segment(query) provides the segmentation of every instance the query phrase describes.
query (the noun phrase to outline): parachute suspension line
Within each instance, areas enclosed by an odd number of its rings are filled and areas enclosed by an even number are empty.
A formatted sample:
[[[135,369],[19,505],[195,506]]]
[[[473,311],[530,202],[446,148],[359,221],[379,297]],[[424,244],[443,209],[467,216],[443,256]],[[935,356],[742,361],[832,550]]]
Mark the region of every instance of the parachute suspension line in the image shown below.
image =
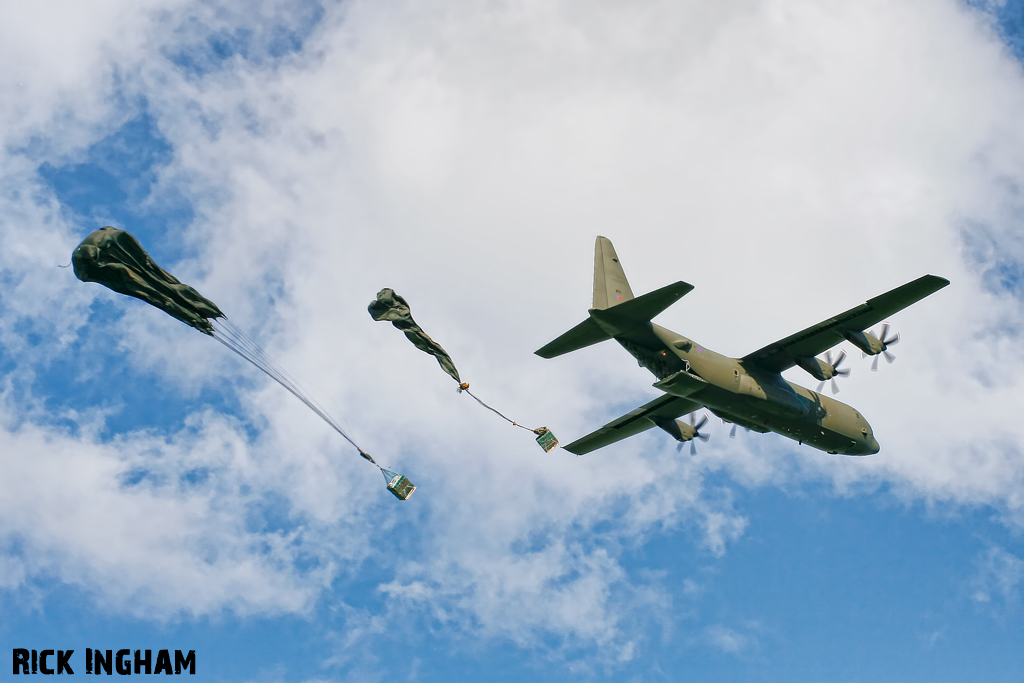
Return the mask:
[[[545,452],[549,452],[559,444],[558,440],[552,432],[546,427],[541,427],[533,429],[521,424],[517,423],[486,403],[469,391],[469,383],[459,382],[458,393],[467,393],[482,406],[493,412],[514,426],[522,428],[532,432],[537,435],[536,440],[537,442]]]
[[[305,393],[296,380],[254,342],[230,322],[224,321],[223,330],[217,329],[222,334],[214,336],[220,341],[237,353],[248,360],[292,393],[315,412],[358,449],[358,447],[347,434],[325,410]]]
[[[319,416],[355,448],[363,458],[380,468],[373,458],[360,447],[355,442],[329,413],[314,399],[308,395],[294,378],[258,345],[225,317],[212,320],[215,332],[212,336],[219,342],[252,364],[280,384]]]
[[[524,425],[520,424],[509,418],[491,406],[486,403],[469,391],[469,387],[468,383],[460,383],[458,390],[457,388],[458,393],[465,393],[469,395],[481,405],[494,413],[514,426],[522,428],[537,434],[542,434],[548,432],[547,428],[543,427],[535,429],[530,428]]]
[[[254,365],[280,384],[317,414],[354,447],[366,459],[376,465],[377,463],[362,449],[355,442],[324,408],[307,394],[298,383],[275,361],[254,342],[231,323],[219,325],[214,330],[220,334],[212,335],[220,342]]]
[[[287,389],[325,419],[333,427],[332,420],[324,416],[324,411],[317,406],[309,405],[313,402],[306,396],[297,383],[255,343],[233,326],[223,325],[224,329],[214,329],[218,333],[213,336],[226,346],[253,364]],[[338,430],[347,440],[348,436],[342,430]]]
[[[299,388],[299,383],[288,374],[286,370],[282,367],[257,344],[224,317],[221,321],[225,329],[221,332],[227,332],[233,342],[237,344],[244,353],[245,357],[257,359],[263,365],[259,366],[278,381],[290,383],[294,387]]]

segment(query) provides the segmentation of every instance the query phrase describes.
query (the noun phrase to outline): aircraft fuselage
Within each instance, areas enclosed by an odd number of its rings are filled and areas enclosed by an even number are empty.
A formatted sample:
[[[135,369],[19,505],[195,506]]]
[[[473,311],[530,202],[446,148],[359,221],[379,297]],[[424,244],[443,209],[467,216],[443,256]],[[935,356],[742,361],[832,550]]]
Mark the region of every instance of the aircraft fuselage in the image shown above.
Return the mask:
[[[849,455],[871,455],[880,450],[867,421],[851,406],[787,381],[780,374],[747,369],[741,360],[721,355],[683,336],[652,323],[614,337],[638,362],[658,378],[654,386],[662,391],[700,403],[725,420],[759,432],[770,431],[827,452]]]

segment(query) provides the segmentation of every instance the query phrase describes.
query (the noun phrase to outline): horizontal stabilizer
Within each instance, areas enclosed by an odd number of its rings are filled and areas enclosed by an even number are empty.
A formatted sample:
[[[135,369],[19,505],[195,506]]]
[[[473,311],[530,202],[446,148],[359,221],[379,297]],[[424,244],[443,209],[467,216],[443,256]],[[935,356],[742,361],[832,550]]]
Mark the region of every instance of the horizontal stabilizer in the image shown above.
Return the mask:
[[[594,320],[589,318],[535,352],[539,356],[548,359],[562,355],[611,338]]]
[[[693,285],[680,281],[606,309],[591,309],[590,315],[604,331],[613,337],[625,333],[641,324],[647,323],[693,289]]]
[[[549,359],[624,334],[641,325],[649,323],[652,318],[659,314],[692,290],[693,285],[680,281],[630,300],[626,300],[609,309],[591,309],[589,318],[535,352],[539,356]]]

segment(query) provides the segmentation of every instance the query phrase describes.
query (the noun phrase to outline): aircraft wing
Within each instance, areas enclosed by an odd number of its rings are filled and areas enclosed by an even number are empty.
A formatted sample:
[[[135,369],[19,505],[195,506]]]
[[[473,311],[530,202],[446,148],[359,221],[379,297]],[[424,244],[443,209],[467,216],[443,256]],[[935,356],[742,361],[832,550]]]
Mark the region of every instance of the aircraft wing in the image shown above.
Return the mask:
[[[776,372],[780,372],[794,366],[797,358],[811,358],[844,341],[842,331],[849,330],[860,332],[948,285],[948,280],[932,275],[925,276],[887,292],[845,312],[747,355],[742,360],[745,366]]]
[[[655,426],[654,417],[674,419],[692,412],[702,407],[702,404],[686,399],[666,394],[605,425],[599,429],[565,446],[566,450],[577,455],[583,455],[610,444],[645,431]]]

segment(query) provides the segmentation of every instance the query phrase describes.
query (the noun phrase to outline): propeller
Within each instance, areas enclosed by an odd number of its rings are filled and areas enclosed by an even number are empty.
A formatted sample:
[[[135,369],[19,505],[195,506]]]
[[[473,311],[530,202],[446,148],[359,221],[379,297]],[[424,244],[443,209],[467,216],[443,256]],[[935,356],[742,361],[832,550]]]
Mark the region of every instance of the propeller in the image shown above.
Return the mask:
[[[839,393],[839,387],[834,377],[839,376],[845,377],[849,375],[851,371],[849,368],[839,369],[839,365],[845,360],[847,355],[845,350],[841,350],[833,362],[831,351],[826,351],[826,362],[832,369],[831,384],[831,388],[833,395]],[[817,387],[817,393],[821,393],[826,382],[824,379]]]
[[[708,419],[707,414],[703,414],[699,420],[695,422],[695,414],[691,413],[689,420],[690,425],[693,430],[693,437],[689,439],[690,445],[690,456],[696,455],[696,446],[695,439],[699,439],[705,443],[709,440],[710,435],[700,433],[700,429],[707,423]],[[680,452],[685,442],[680,442],[677,446],[677,452]]]
[[[735,438],[737,430],[737,424],[732,422],[732,427],[729,434],[729,438]],[[727,421],[723,418],[719,418],[722,419],[723,426]],[[745,432],[750,432],[749,428],[744,427]]]
[[[884,355],[886,360],[890,365],[895,359],[895,355],[888,351],[888,347],[897,344],[901,338],[897,332],[891,337],[889,337],[890,323],[883,323],[880,334],[875,336],[882,344],[882,351],[874,357],[871,368],[872,371],[877,371],[879,355]]]

